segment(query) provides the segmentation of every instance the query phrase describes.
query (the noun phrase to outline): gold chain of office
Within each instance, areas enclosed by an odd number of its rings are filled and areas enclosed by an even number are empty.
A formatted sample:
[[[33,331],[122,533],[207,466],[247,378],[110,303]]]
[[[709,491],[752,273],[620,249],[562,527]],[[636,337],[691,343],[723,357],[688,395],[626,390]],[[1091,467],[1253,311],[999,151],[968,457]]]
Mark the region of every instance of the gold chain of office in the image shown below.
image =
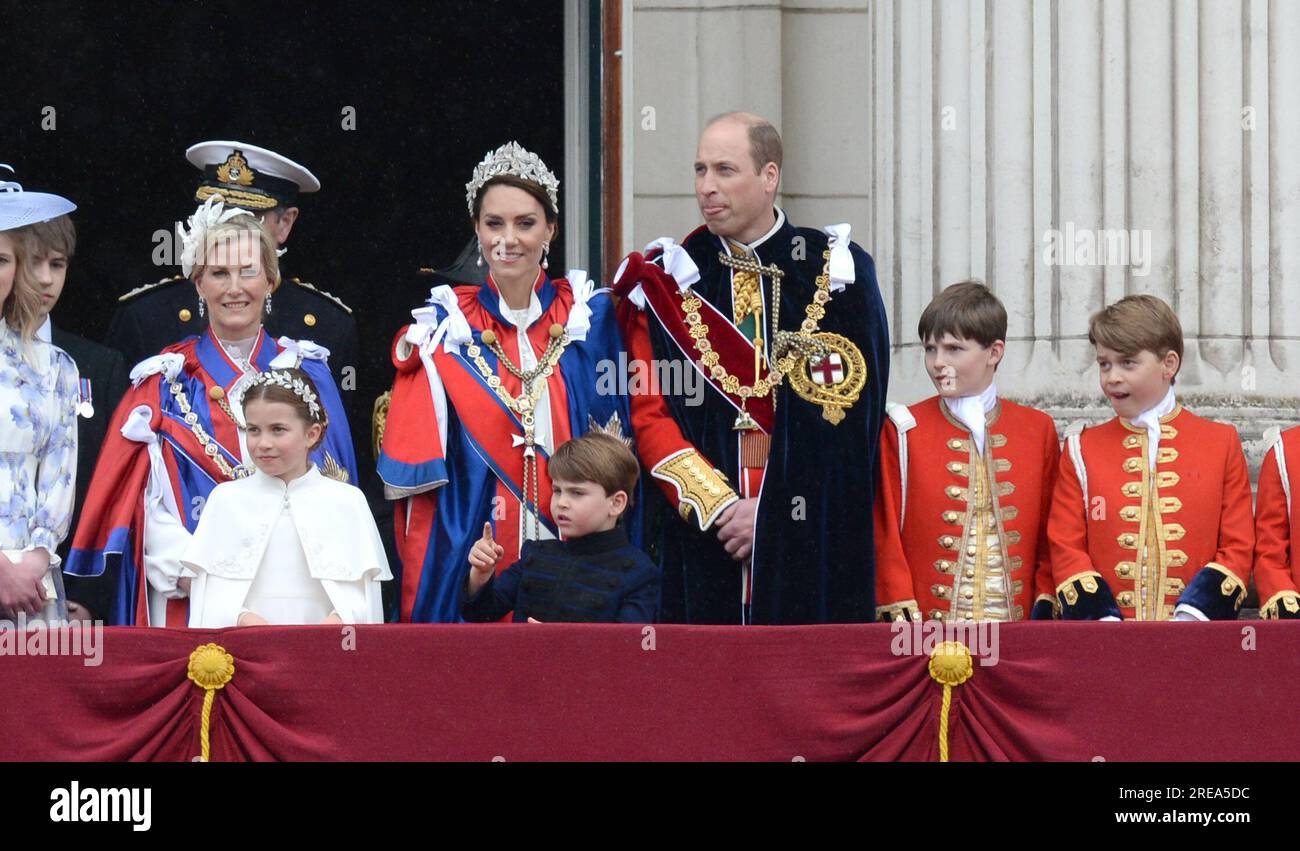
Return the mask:
[[[199,422],[198,416],[194,411],[181,383],[175,380],[168,380],[169,388],[181,411],[184,421],[191,430],[207,455],[228,479],[234,480],[250,475],[251,471],[244,466],[232,467],[220,453],[219,447]]]
[[[769,394],[795,366],[797,357],[821,357],[827,354],[826,346],[811,336],[819,330],[819,321],[825,316],[827,304],[831,301],[830,284],[830,250],[823,252],[825,263],[822,273],[815,279],[816,288],[812,300],[805,308],[806,318],[802,321],[799,332],[780,331],[779,326],[781,295],[781,281],[785,274],[777,265],[764,266],[754,259],[719,253],[719,262],[735,271],[753,273],[771,278],[773,291],[771,317],[770,350],[775,359],[768,358],[769,373],[751,385],[744,385],[722,365],[708,338],[710,330],[700,315],[701,299],[692,291],[681,291],[682,308],[695,348],[700,354],[700,362],[710,370],[711,377],[721,385],[724,391],[742,399],[761,398]]]
[[[489,347],[509,372],[521,381],[523,391],[517,398],[511,395],[483,357],[480,347],[472,343],[465,348],[467,353],[486,382],[507,408],[519,416],[524,433],[524,460],[521,490],[525,518],[524,539],[537,540],[540,526],[539,492],[535,444],[535,412],[554,370],[571,340],[563,325],[556,323],[549,328],[550,339],[543,354],[534,368],[524,371],[508,358],[495,333],[489,329],[481,333],[482,343]],[[521,340],[521,345],[528,345],[526,333]]]

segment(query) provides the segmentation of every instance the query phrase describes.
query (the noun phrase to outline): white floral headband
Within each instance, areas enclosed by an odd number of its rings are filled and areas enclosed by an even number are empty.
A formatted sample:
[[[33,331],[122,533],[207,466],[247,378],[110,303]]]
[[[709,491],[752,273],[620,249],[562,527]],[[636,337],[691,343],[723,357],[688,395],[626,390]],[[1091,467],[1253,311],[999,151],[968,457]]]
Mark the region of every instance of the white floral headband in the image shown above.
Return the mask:
[[[187,277],[191,275],[197,264],[198,255],[205,242],[207,232],[214,227],[240,216],[254,217],[248,211],[237,207],[225,207],[220,195],[213,195],[197,208],[194,214],[189,217],[186,225],[178,225],[177,232],[182,244],[181,256],[180,260],[183,274]]]
[[[273,370],[261,373],[251,383],[250,388],[262,385],[274,385],[289,390],[302,399],[308,407],[313,419],[318,423],[323,421],[322,409],[317,396],[302,379],[297,377],[286,371],[277,371]]]

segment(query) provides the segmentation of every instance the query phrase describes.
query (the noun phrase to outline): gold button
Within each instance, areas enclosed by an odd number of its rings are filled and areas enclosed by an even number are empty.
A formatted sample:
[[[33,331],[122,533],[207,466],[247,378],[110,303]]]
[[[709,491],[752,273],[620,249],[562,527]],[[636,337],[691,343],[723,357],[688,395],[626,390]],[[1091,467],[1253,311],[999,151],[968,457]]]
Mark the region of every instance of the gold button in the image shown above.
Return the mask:
[[[968,600],[973,598],[973,591],[969,590],[966,590],[963,596]]]
[[[975,575],[975,571],[968,568],[965,572],[966,578],[973,578]]]
[[[942,536],[940,539],[940,543],[942,547],[947,548],[951,548],[954,542],[954,538],[950,536]]]
[[[484,344],[490,346],[496,342],[496,336],[494,332],[490,330],[484,330],[481,335],[481,338]]]
[[[973,545],[968,546],[966,551],[968,556],[972,556],[976,555],[977,551],[977,546]]]
[[[317,320],[314,314],[308,313],[304,315],[303,320],[304,324],[310,327],[314,326],[316,324]]]
[[[957,498],[960,494],[960,488],[953,486],[948,487],[944,490],[948,496],[952,498]]]
[[[187,308],[183,308],[179,310],[178,315],[179,319],[183,322],[187,322],[191,320],[192,316],[191,311]]]
[[[558,323],[553,323],[549,329],[549,334],[551,338],[558,339],[564,334],[564,326]]]
[[[225,397],[225,393],[222,387],[218,386],[213,386],[209,391],[208,396],[215,401],[219,401]]]

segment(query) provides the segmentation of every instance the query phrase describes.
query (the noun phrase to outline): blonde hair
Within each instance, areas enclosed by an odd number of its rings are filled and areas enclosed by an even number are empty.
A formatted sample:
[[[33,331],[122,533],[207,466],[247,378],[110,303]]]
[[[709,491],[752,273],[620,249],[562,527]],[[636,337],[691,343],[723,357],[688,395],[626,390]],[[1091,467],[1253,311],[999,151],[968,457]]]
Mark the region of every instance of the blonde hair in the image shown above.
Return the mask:
[[[35,253],[36,245],[21,233],[22,228],[6,232],[13,244],[16,264],[13,287],[3,303],[2,313],[5,323],[17,332],[24,343],[32,342],[45,319],[39,287],[32,278],[31,268]]]
[[[217,246],[240,242],[244,234],[254,234],[260,243],[260,260],[273,292],[280,283],[277,246],[269,231],[251,214],[237,216],[205,230],[203,243],[200,247],[191,276],[193,281],[197,283],[207,269],[207,259]]]

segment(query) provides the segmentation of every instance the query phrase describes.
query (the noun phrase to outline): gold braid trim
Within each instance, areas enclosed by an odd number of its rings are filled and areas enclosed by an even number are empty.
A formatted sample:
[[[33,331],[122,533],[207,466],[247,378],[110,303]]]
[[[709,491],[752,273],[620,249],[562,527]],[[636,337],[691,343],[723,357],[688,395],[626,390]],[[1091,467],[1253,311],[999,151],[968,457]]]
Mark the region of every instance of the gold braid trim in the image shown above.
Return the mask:
[[[695,449],[686,449],[669,456],[658,463],[651,471],[652,477],[672,483],[677,490],[679,501],[678,510],[683,519],[689,519],[693,510],[700,531],[706,531],[725,508],[740,499],[723,474],[710,466]]]
[[[201,186],[196,193],[195,200],[202,202],[214,195],[221,196],[233,206],[247,209],[266,210],[276,207],[280,203],[275,199],[261,194],[211,186]]]
[[[1035,606],[1039,601],[1047,601],[1052,604],[1053,616],[1056,619],[1060,619],[1062,612],[1062,607],[1059,598],[1044,593],[1037,596],[1034,602]]]
[[[1239,610],[1247,595],[1247,585],[1235,573],[1225,566],[1211,561],[1204,566],[1208,569],[1212,569],[1225,575],[1220,587],[1221,594],[1231,597],[1235,595],[1234,608]]]
[[[372,413],[372,444],[374,452],[374,457],[378,458],[383,441],[387,418],[392,398],[392,391],[389,390],[380,395],[374,402]]]
[[[1291,590],[1284,590],[1274,594],[1266,603],[1259,607],[1259,619],[1279,619],[1279,606],[1284,606],[1288,612],[1294,614],[1300,611],[1300,594]]]
[[[1096,593],[1099,588],[1098,581],[1102,575],[1096,571],[1085,571],[1071,576],[1059,584],[1056,589],[1058,595],[1064,595],[1067,603],[1074,606],[1078,600],[1078,592],[1074,587],[1074,582],[1079,581],[1085,591],[1089,593]]]
[[[914,598],[883,606],[877,606],[876,611],[877,621],[897,622],[908,621],[921,621],[922,619],[918,601]]]

